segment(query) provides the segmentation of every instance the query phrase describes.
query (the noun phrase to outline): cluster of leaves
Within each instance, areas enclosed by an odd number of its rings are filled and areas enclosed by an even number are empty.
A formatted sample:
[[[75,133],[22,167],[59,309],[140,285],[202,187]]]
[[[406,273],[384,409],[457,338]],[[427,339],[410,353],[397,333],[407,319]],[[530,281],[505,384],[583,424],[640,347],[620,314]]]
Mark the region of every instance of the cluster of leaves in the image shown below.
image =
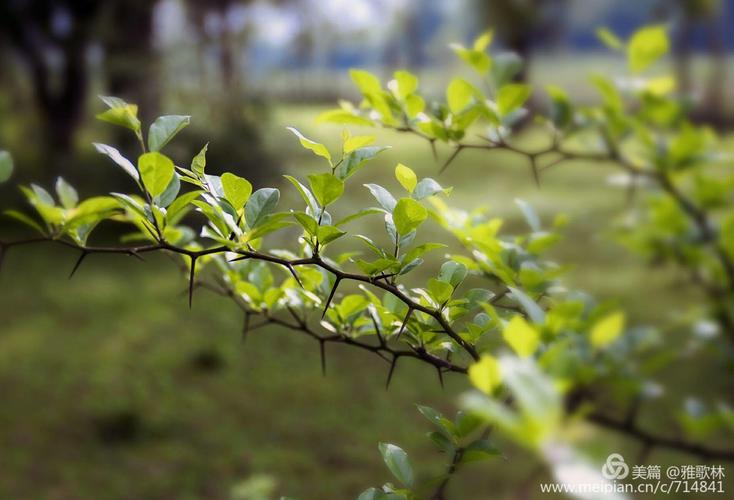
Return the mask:
[[[419,409],[438,429],[429,437],[450,459],[446,474],[427,482],[417,480],[404,451],[391,443],[379,446],[387,465],[400,484],[365,491],[360,498],[424,498],[428,487],[437,488],[436,499],[460,464],[499,453],[487,440],[489,425],[536,453],[548,455],[551,443],[557,443],[563,426],[578,415],[645,441],[713,457],[728,457],[731,453],[657,435],[601,413],[596,396],[605,382],[622,380],[630,399],[645,394],[647,371],[631,360],[655,343],[651,332],[626,327],[623,313],[563,284],[563,268],[545,256],[561,236],[563,217],[546,227],[527,202],[517,201],[530,229],[522,234],[503,234],[501,220],[482,207],[468,212],[450,207],[445,200],[451,191],[429,177],[421,179],[405,164],[393,169],[400,193],[369,181],[363,184],[376,201],[373,207],[340,214],[338,203],[358,177],[368,179],[368,162],[387,148],[374,145],[375,137],[343,132],[339,154],[291,128],[300,144],[323,161],[323,170],[300,179],[285,175],[286,184],[300,195],[300,204],[281,211],[279,187],[254,188],[248,180],[228,171],[218,176],[207,171],[207,145],[184,167],[161,151],[191,121],[188,116],[161,116],[150,125],[146,139],[135,106],[115,97],[103,97],[108,109],[97,118],[131,130],[141,147],[134,162],[109,145],[95,144],[96,149],[129,175],[134,191],[80,200],[74,188],[59,178],[53,195],[38,185],[22,188],[36,216],[10,210],[6,213],[38,232],[37,238],[0,243],[0,251],[36,241],[52,241],[80,250],[79,263],[91,253],[141,254],[158,251],[173,255],[188,273],[190,296],[196,286],[232,299],[245,315],[245,332],[273,323],[308,335],[320,343],[322,359],[326,342],[340,342],[375,353],[389,363],[388,384],[400,358],[419,359],[436,369],[441,380],[446,372],[465,373],[478,390],[461,400],[466,410],[452,422],[427,406]],[[568,158],[608,159],[620,165],[634,188],[644,178],[654,187],[635,224],[625,230],[626,242],[657,258],[675,258],[711,290],[712,306],[729,315],[734,278],[727,269],[734,254],[734,215],[725,215],[718,224],[709,209],[725,208],[731,191],[703,167],[710,157],[713,132],[685,121],[684,105],[672,98],[673,81],[667,76],[615,81],[599,76],[593,79],[602,96],[602,105],[576,106],[561,89],[550,87],[551,116],[543,119],[552,136],[547,149],[527,152],[510,142],[514,126],[527,112],[523,107],[531,94],[531,87],[511,81],[521,62],[514,55],[488,55],[491,34],[484,34],[469,48],[456,45],[452,49],[480,76],[486,91],[462,78],[450,81],[444,102],[429,105],[418,92],[418,78],[402,70],[385,87],[371,74],[357,69],[351,73],[364,98],[359,106],[344,103],[319,119],[353,125],[382,125],[456,147],[450,159],[464,148],[508,149],[527,156],[535,172]],[[668,47],[663,28],[644,28],[626,44],[604,30],[601,35],[614,49],[627,51],[633,73],[645,71]],[[88,243],[94,228],[110,220],[130,227],[120,246],[95,246]],[[731,410],[722,403],[706,425],[690,415],[683,423],[695,436],[732,423]],[[380,217],[384,224],[380,235],[350,232],[350,223],[363,217]],[[462,142],[478,125],[484,127],[483,143]],[[287,248],[273,248],[269,235],[292,236]],[[437,241],[422,240],[426,223],[444,237]],[[7,175],[9,158],[1,155],[0,176]]]

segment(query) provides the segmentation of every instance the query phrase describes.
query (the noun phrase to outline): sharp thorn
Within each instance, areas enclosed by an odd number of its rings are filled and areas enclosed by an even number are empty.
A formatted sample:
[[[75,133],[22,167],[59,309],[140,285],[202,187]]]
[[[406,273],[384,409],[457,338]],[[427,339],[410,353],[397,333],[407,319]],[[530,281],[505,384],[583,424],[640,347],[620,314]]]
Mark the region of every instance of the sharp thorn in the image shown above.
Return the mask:
[[[246,340],[247,336],[249,332],[250,322],[250,316],[251,316],[249,312],[245,312],[242,331],[241,340],[243,344]]]
[[[439,175],[443,173],[457,156],[463,148],[461,147],[463,146],[457,146],[455,150],[453,152],[447,159],[442,166],[439,171]]]
[[[435,139],[431,139],[429,143],[430,143],[430,145],[434,161],[436,161],[438,158],[437,151],[435,143]]]
[[[530,164],[536,186],[536,187],[540,188],[540,180],[538,168],[537,164],[534,158],[534,157],[530,159]]]
[[[413,312],[413,308],[409,308],[407,313],[399,330],[397,335],[396,340],[399,340],[411,316]]]
[[[146,260],[140,255],[140,254],[133,250],[132,250],[127,254],[143,262]]]
[[[190,265],[189,284],[189,292],[188,296],[189,300],[189,308],[193,307],[192,306],[193,295],[195,275],[196,265],[196,257],[192,256]]]
[[[385,389],[388,390],[397,362],[398,358],[398,356],[393,356],[393,357],[386,382],[386,384]]]
[[[301,288],[305,288],[293,265],[288,263],[287,267],[298,284]]]
[[[322,313],[321,319],[323,319],[329,307],[341,279],[339,276],[337,276],[334,283],[329,295]]]
[[[251,257],[246,255],[244,256],[238,257],[230,260],[227,262],[231,263],[248,259]]]
[[[76,272],[79,268],[86,257],[87,257],[88,253],[87,251],[82,251],[77,260],[69,275],[68,279],[72,279]]]
[[[322,376],[326,376],[326,363],[325,346],[325,342],[324,340],[320,340],[320,356],[321,364]]]
[[[438,376],[440,384],[442,389],[445,389],[444,384],[443,373],[440,367],[438,366],[436,366]]]

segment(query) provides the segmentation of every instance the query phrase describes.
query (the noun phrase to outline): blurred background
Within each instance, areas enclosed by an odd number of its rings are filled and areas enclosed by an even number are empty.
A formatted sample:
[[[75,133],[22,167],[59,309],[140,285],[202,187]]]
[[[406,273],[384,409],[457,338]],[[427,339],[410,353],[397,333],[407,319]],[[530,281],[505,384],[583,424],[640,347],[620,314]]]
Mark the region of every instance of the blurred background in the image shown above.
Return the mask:
[[[129,135],[92,119],[102,109],[97,94],[112,94],[138,104],[144,124],[161,114],[192,114],[192,122],[166,150],[177,161],[185,163],[209,141],[208,169],[215,173],[233,170],[258,185],[281,185],[280,174],[302,175],[320,166],[284,129],[290,125],[329,145],[338,144],[339,127],[314,125],[314,117],[341,98],[357,99],[346,71],[363,66],[383,77],[404,66],[418,74],[425,93],[439,97],[451,77],[464,72],[447,46],[452,41],[467,43],[486,28],[494,28],[496,49],[518,52],[526,61],[520,78],[536,84],[559,83],[579,100],[595,99],[587,74],[624,72],[624,61],[604,48],[593,33],[602,24],[624,37],[646,22],[668,23],[674,44],[669,63],[682,91],[694,99],[693,118],[714,124],[726,138],[734,119],[732,62],[734,2],[711,0],[452,0],[276,0],[272,1],[204,0],[3,0],[0,4],[0,148],[12,152],[16,166],[13,182],[0,187],[3,209],[23,204],[13,184],[65,177],[86,196],[129,187],[123,174],[92,149],[91,141],[113,144],[132,155],[136,148]],[[71,282],[65,278],[77,255],[57,249],[31,248],[8,255],[0,283],[0,498],[268,498],[276,493],[301,498],[355,498],[359,491],[388,478],[377,449],[377,441],[397,442],[412,453],[425,474],[443,467],[424,434],[428,429],[412,404],[419,402],[452,411],[463,381],[450,379],[442,392],[431,369],[404,365],[388,393],[384,390],[385,365],[363,353],[332,347],[327,377],[320,376],[318,346],[289,332],[269,328],[240,343],[240,318],[231,305],[200,293],[188,312],[176,268],[161,258],[139,264],[120,257],[93,256]],[[597,230],[624,215],[625,192],[606,189],[607,172],[595,165],[575,164],[549,171],[540,191],[534,185],[522,160],[503,154],[466,153],[439,180],[456,188],[451,203],[464,208],[485,204],[508,219],[507,232],[523,228],[512,198],[520,197],[532,202],[547,221],[560,211],[572,217],[567,238],[555,254],[560,262],[576,262],[568,281],[603,299],[616,299],[638,323],[665,323],[676,308],[697,298],[679,287],[679,278],[672,269],[650,269]],[[510,448],[507,460],[468,469],[456,486],[456,499],[538,497],[537,484],[546,474],[532,458]],[[370,166],[369,179],[391,183],[393,165],[401,160],[422,175],[437,175],[438,165],[425,142],[381,131],[377,142],[395,146]],[[588,453],[604,458],[612,448],[636,453],[633,444],[588,428]],[[696,365],[689,372],[666,375],[682,392],[669,396],[674,403],[696,376]],[[688,463],[690,458],[655,452],[652,463]],[[371,202],[354,185],[346,201],[358,208]],[[650,413],[648,425],[664,425],[674,416]],[[7,220],[0,222],[3,237],[22,231]],[[296,199],[286,187],[284,204]],[[479,171],[486,182],[472,183]],[[534,141],[533,129],[522,140]],[[539,95],[531,105],[544,106]]]

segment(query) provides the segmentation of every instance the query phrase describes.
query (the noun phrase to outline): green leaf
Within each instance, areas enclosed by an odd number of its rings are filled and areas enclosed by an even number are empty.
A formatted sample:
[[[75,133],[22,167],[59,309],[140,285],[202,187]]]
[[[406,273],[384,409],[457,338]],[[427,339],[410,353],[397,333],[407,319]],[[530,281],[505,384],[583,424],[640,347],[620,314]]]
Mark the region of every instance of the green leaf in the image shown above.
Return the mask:
[[[593,347],[600,348],[606,347],[615,341],[623,331],[625,322],[625,315],[621,312],[616,312],[606,315],[597,321],[592,328],[590,335],[590,340]]]
[[[367,146],[371,144],[375,141],[376,137],[374,136],[353,136],[346,139],[343,144],[343,150],[345,154],[350,153],[360,148]]]
[[[7,181],[10,177],[13,171],[14,166],[12,157],[9,152],[4,150],[0,150],[0,183]]]
[[[616,51],[620,51],[624,49],[624,43],[612,31],[605,27],[602,27],[596,30],[596,34],[600,41],[609,48]]]
[[[476,462],[499,456],[502,454],[487,438],[480,438],[468,445],[465,449],[460,461],[464,464]]]
[[[206,155],[208,148],[208,142],[202,148],[198,154],[192,159],[191,165],[191,169],[200,179],[204,178],[205,173],[206,161]]]
[[[345,225],[350,222],[365,216],[374,214],[379,213],[383,213],[381,209],[375,208],[365,208],[367,209],[362,209],[339,220],[333,224],[338,227]]]
[[[299,181],[295,178],[289,175],[284,175],[285,178],[295,186],[302,198],[306,203],[309,208],[315,213],[318,208],[318,203],[309,189],[305,186]]]
[[[417,177],[413,170],[401,163],[399,163],[395,169],[395,176],[398,181],[409,193],[413,193],[416,187],[417,183]]]
[[[374,126],[373,120],[363,117],[344,109],[332,109],[334,110],[329,110],[322,113],[316,118],[316,123],[322,123],[327,122],[332,123],[353,125],[370,127]]]
[[[41,234],[45,234],[45,231],[41,225],[33,219],[27,215],[21,212],[14,210],[7,210],[2,213],[7,216],[16,220],[36,230]]]
[[[454,432],[454,424],[446,418],[438,411],[433,408],[423,405],[417,405],[419,412],[430,422],[437,427],[448,436],[453,436]]]
[[[150,127],[148,134],[148,148],[152,151],[158,151],[164,147],[173,137],[190,123],[190,116],[178,115],[159,116]]]
[[[428,282],[428,290],[430,294],[440,306],[443,306],[451,297],[455,288],[447,282],[432,278]]]
[[[308,176],[309,184],[314,195],[320,206],[325,207],[337,200],[341,197],[344,191],[344,182],[330,173],[314,174]]]
[[[500,364],[494,357],[489,354],[483,354],[478,362],[471,365],[468,371],[469,379],[474,386],[486,394],[492,394],[495,388],[501,384],[501,377]]]
[[[140,172],[141,178],[146,189],[153,197],[160,195],[166,190],[174,175],[175,168],[173,163],[169,158],[162,154],[157,152],[149,152],[140,156],[138,160],[138,168]]]
[[[378,154],[390,148],[386,146],[366,146],[352,151],[345,156],[343,160],[335,170],[334,174],[342,180],[346,179],[352,175],[366,164],[366,162],[370,160]]]
[[[451,44],[450,46],[460,59],[473,68],[475,71],[481,75],[485,75],[489,70],[492,64],[492,60],[489,55],[482,50],[469,49],[457,44]]]
[[[646,69],[655,62],[669,50],[669,43],[668,36],[664,27],[660,26],[650,26],[641,29],[634,33],[629,42],[627,50],[628,61],[631,72],[638,73]]]
[[[379,443],[379,449],[385,463],[393,475],[402,483],[406,486],[412,487],[414,480],[414,473],[407,454],[404,450],[397,446],[387,443]]]
[[[111,159],[127,173],[138,182],[139,180],[139,175],[137,170],[132,163],[119,153],[119,151],[113,147],[104,144],[96,143],[92,143],[97,151],[107,156]]]
[[[508,287],[514,297],[523,307],[530,318],[534,323],[541,324],[545,321],[545,313],[539,305],[529,296],[519,289],[512,287]]]
[[[468,269],[465,265],[455,261],[448,261],[443,264],[439,273],[438,279],[450,284],[454,288],[458,286],[466,277],[468,273]]]
[[[236,211],[243,207],[249,198],[252,192],[252,186],[249,181],[234,174],[227,172],[220,177],[225,198],[232,206]]]
[[[476,38],[473,44],[473,49],[479,51],[485,51],[491,43],[493,39],[493,32],[490,30],[484,32]]]
[[[331,165],[331,156],[327,148],[323,144],[319,143],[307,138],[301,134],[298,130],[293,127],[287,127],[288,130],[298,137],[300,142],[303,147],[310,150],[315,154],[324,158],[328,160]]]
[[[67,209],[72,209],[77,205],[79,198],[76,190],[61,177],[58,177],[55,187],[59,200],[62,206]]]
[[[278,189],[270,188],[263,188],[254,192],[245,205],[245,219],[250,228],[254,228],[265,222],[269,214],[273,212],[279,201],[280,194]]]
[[[349,73],[352,80],[359,89],[362,94],[371,94],[380,93],[382,89],[379,79],[374,75],[368,71],[357,69],[351,69]]]
[[[100,96],[101,100],[111,108],[106,111],[96,115],[97,119],[116,125],[124,127],[134,131],[136,135],[140,133],[141,123],[137,116],[138,107],[136,105],[127,103],[122,99],[110,96]]]
[[[389,212],[392,212],[395,208],[397,202],[390,192],[381,186],[376,184],[366,184],[363,186],[367,187],[373,196],[384,209]]]
[[[513,349],[520,357],[528,357],[535,353],[540,343],[540,339],[538,331],[531,325],[520,315],[515,315],[505,327],[503,331],[503,338]]]
[[[345,235],[346,232],[332,225],[326,225],[324,226],[319,226],[317,232],[317,238],[321,244],[327,244]]]
[[[403,236],[417,229],[427,218],[427,210],[418,202],[410,198],[402,198],[397,203],[393,211],[393,221],[399,235]]]
[[[530,96],[531,92],[531,88],[530,85],[513,83],[504,86],[499,90],[497,98],[497,104],[498,110],[501,116],[505,116],[522,106]]]
[[[176,223],[180,215],[182,215],[193,200],[197,199],[204,191],[200,190],[195,190],[181,195],[168,206],[166,214],[167,221],[171,224]]]
[[[447,89],[447,103],[451,112],[455,114],[464,110],[469,104],[471,102],[475,92],[474,87],[463,79],[453,79],[450,83]]]
[[[400,99],[404,99],[416,91],[418,84],[418,78],[408,71],[400,70],[394,73],[395,80],[397,87],[397,95]]]
[[[450,193],[451,188],[444,189],[438,182],[431,178],[424,178],[418,182],[412,194],[412,197],[417,200],[421,200],[442,192],[446,194]]]

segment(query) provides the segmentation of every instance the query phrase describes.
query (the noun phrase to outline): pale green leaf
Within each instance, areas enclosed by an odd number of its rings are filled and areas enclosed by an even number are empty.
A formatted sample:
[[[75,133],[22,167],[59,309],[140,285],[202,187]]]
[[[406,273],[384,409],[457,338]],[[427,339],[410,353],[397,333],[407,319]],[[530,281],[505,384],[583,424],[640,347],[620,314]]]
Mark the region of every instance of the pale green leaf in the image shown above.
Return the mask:
[[[178,115],[159,116],[150,127],[148,134],[148,148],[152,151],[158,151],[164,147],[173,137],[190,123],[190,116]]]
[[[158,152],[149,152],[140,156],[138,160],[138,166],[143,184],[148,192],[154,197],[161,195],[166,190],[174,175],[175,168],[173,162],[166,156]]]

